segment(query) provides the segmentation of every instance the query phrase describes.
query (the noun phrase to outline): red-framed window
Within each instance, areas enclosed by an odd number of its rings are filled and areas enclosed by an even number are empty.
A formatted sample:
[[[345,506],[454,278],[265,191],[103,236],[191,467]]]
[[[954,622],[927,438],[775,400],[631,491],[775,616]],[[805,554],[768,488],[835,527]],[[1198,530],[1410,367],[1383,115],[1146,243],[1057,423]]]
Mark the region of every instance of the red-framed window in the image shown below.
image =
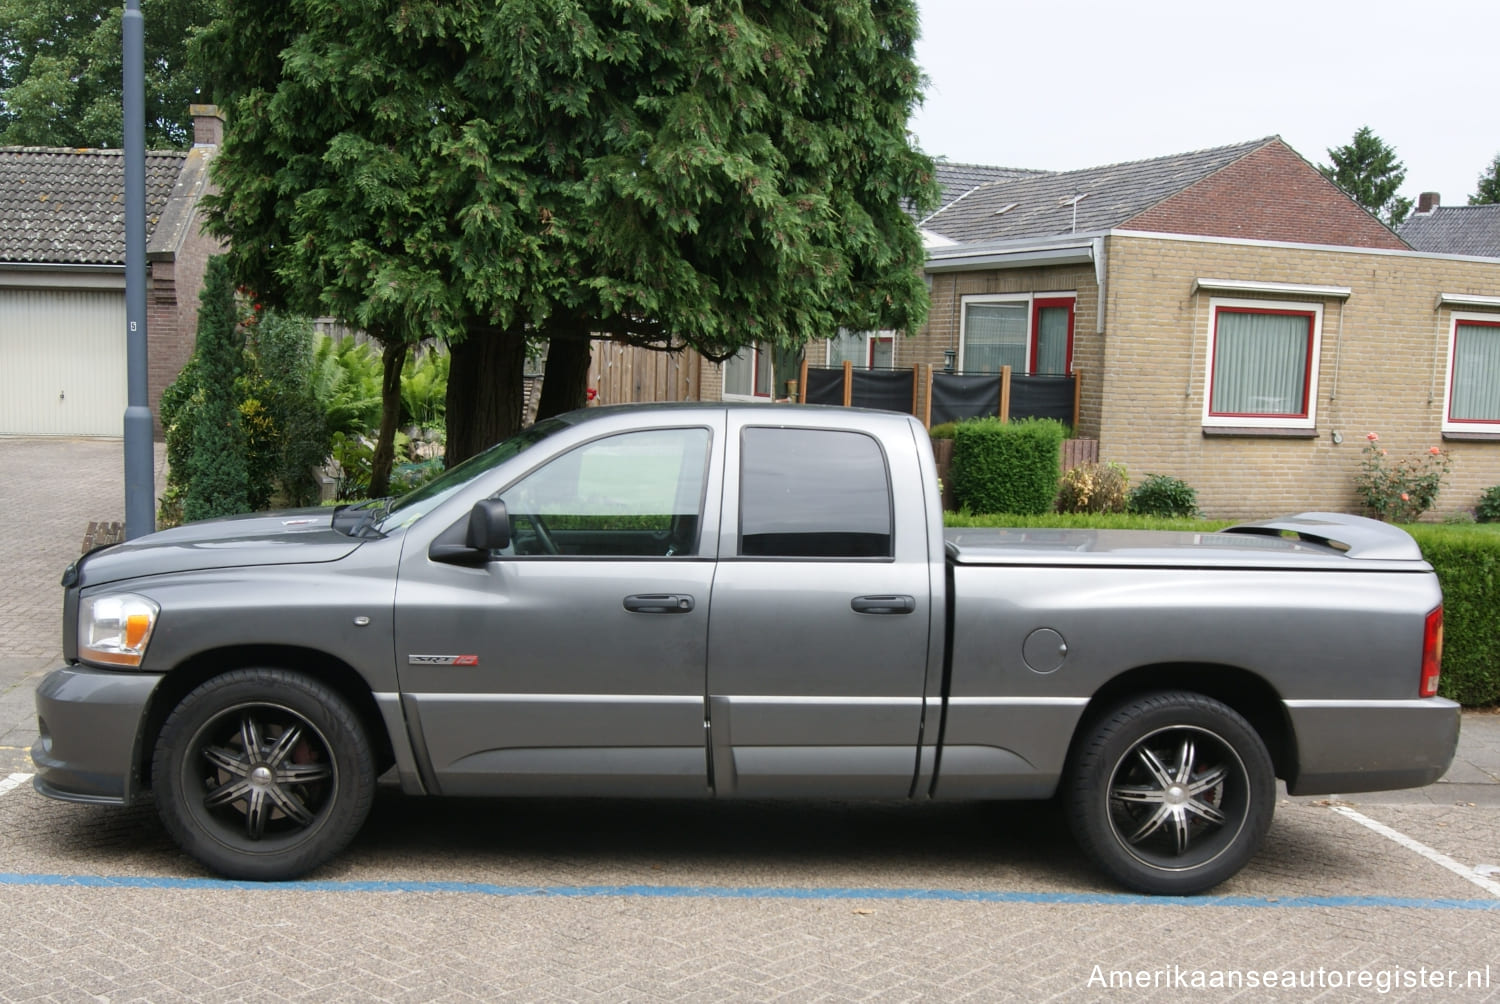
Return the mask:
[[[1500,432],[1500,319],[1493,316],[1455,314],[1452,321],[1444,425],[1446,431]]]
[[[1321,306],[1271,304],[1254,301],[1214,301],[1212,308],[1212,334],[1205,407],[1205,424],[1312,425],[1321,319]]]

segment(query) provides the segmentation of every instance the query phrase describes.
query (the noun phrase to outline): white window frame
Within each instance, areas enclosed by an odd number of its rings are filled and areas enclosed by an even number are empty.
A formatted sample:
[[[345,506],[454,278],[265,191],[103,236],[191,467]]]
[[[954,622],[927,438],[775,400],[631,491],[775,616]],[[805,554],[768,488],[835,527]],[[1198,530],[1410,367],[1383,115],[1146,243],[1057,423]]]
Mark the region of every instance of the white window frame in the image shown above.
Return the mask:
[[[760,357],[763,352],[768,354],[772,351],[769,344],[757,342],[741,350],[733,357],[721,363],[721,399],[727,401],[770,403],[775,400],[774,387],[764,394],[755,393],[756,379],[760,364]],[[731,363],[742,362],[748,351],[748,364],[751,368],[751,382],[752,393],[748,395],[731,393],[727,389],[728,384],[727,371]],[[774,370],[771,378],[774,382]]]
[[[1203,427],[1258,429],[1315,429],[1324,309],[1322,302],[1227,298],[1214,297],[1209,300],[1207,338],[1208,348],[1204,371],[1202,421]],[[1306,416],[1278,415],[1261,416],[1238,414],[1216,414],[1212,412],[1212,392],[1217,349],[1218,320],[1221,310],[1236,311],[1270,311],[1312,315],[1309,356],[1305,374]]]
[[[864,366],[855,368],[873,369],[873,346],[876,341],[890,341],[891,349],[890,369],[897,367],[897,342],[894,329],[885,329],[869,331],[850,331],[841,328],[840,337],[855,335],[863,336],[863,354],[865,361]],[[825,365],[829,367],[841,367],[841,363],[833,360],[835,339],[830,339],[825,342]]]
[[[1035,305],[1037,301],[1074,300],[1071,323],[1076,327],[1077,310],[1076,306],[1077,290],[1063,291],[1043,291],[1023,293],[981,294],[961,296],[959,316],[960,326],[957,356],[955,365],[958,372],[964,372],[967,341],[968,306],[972,304],[1013,303],[1025,303],[1027,307],[1025,353],[1028,364],[1036,355],[1037,322]],[[1067,365],[1067,376],[1073,373],[1073,352],[1076,329],[1068,332]]]
[[[1456,344],[1459,325],[1466,323],[1492,327],[1500,324],[1500,312],[1477,313],[1453,311],[1450,316],[1443,410],[1441,428],[1443,432],[1500,434],[1500,419],[1493,421],[1464,419],[1456,420],[1451,418],[1453,387],[1456,368]],[[1500,329],[1496,329],[1499,336]]]

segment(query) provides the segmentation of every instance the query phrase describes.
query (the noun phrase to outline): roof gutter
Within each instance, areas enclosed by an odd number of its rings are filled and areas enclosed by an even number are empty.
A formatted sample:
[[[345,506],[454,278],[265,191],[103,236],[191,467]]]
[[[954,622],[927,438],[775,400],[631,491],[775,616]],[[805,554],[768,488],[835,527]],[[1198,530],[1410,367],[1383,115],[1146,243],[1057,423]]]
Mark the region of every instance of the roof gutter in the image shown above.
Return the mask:
[[[124,264],[78,264],[0,261],[0,287],[21,288],[114,289],[124,289]]]
[[[989,244],[962,244],[952,247],[929,247],[925,269],[932,273],[1033,267],[1051,265],[1092,264],[1096,262],[1096,242],[1091,235],[1072,235],[1064,242],[1009,242]]]

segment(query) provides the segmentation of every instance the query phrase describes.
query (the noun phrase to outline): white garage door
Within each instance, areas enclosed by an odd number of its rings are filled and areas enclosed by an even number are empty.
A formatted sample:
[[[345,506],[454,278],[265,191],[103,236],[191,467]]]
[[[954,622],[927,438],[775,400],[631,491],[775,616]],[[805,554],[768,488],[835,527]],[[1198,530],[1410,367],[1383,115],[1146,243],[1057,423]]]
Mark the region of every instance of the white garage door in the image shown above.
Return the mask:
[[[0,434],[38,436],[122,436],[127,394],[125,303],[122,291],[12,288],[0,287]]]

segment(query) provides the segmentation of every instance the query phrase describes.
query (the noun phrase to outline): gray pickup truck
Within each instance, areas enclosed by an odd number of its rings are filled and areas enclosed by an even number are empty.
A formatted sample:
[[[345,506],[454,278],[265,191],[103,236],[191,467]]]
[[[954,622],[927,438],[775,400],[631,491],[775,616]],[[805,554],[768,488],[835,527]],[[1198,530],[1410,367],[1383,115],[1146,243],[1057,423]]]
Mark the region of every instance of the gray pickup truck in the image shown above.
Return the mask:
[[[1193,894],[1233,876],[1257,850],[1271,822],[1277,776],[1297,795],[1427,785],[1447,770],[1458,740],[1458,706],[1436,696],[1442,624],[1439,584],[1410,538],[1398,529],[1352,516],[1314,513],[1211,533],[943,529],[934,459],[923,427],[905,415],[817,407],[696,405],[588,409],[538,423],[407,496],[364,506],[241,516],[187,525],[87,554],[65,571],[64,664],[37,687],[36,789],[60,800],[127,805],[151,788],[166,829],[208,868],[233,877],[286,880],[337,854],[361,827],[382,774],[412,795],[899,799],[1061,799],[1081,846],[1117,881],[1146,893]]]

